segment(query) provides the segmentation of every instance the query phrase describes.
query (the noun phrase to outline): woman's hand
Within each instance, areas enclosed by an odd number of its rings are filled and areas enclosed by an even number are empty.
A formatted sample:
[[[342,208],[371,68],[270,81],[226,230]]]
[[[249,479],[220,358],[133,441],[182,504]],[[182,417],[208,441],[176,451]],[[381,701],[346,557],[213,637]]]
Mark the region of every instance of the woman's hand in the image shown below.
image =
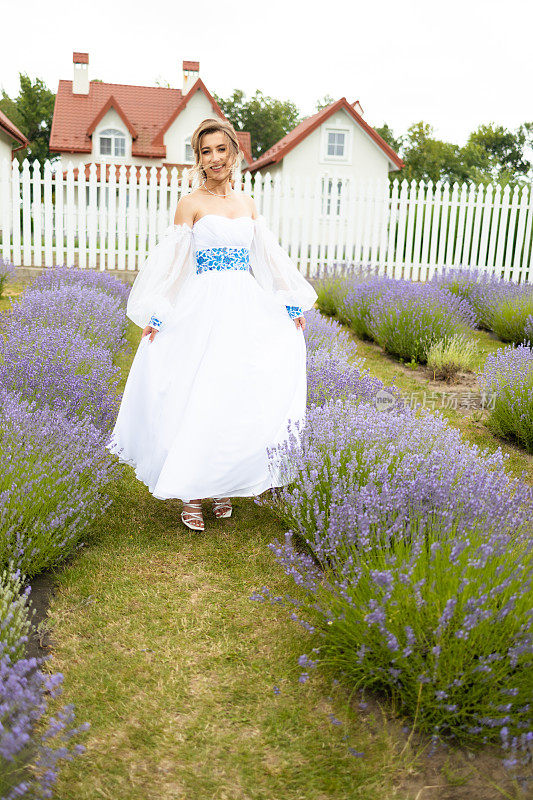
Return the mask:
[[[301,327],[302,331],[304,331],[306,326],[305,316],[301,316],[294,319],[297,328]]]
[[[153,327],[149,325],[147,325],[143,330],[141,338],[141,341],[145,336],[149,336],[149,342],[153,342],[155,335],[158,331],[158,329]]]

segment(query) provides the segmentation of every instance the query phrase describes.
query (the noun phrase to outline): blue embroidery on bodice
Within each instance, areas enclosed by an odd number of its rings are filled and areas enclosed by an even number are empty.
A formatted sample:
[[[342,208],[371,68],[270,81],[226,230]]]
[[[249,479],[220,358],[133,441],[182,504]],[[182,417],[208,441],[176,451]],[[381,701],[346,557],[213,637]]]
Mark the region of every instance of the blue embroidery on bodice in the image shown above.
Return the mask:
[[[290,317],[292,318],[296,318],[303,315],[302,309],[300,306],[292,305],[286,305],[287,310]]]
[[[199,274],[204,271],[211,270],[224,270],[228,269],[243,270],[249,270],[250,263],[249,258],[249,248],[243,247],[216,247],[196,251],[196,273]]]

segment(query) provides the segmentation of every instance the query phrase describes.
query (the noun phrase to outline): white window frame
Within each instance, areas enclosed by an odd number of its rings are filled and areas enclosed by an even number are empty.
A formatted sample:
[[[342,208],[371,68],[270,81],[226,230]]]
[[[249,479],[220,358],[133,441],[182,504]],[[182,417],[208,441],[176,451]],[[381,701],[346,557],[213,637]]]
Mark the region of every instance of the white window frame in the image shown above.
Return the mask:
[[[113,128],[107,128],[98,132],[98,145],[99,155],[110,158],[123,158],[127,157],[126,139],[125,133],[119,129]],[[103,153],[101,141],[102,138],[111,139],[111,153]],[[124,152],[120,154],[117,154],[117,146],[119,143],[123,143],[123,148]]]
[[[352,143],[352,131],[350,127],[345,127],[339,124],[324,125],[323,128],[321,159],[321,163],[335,163],[350,164],[352,159],[351,157]],[[342,133],[345,135],[344,142],[344,155],[328,155],[328,147],[329,133]]]
[[[350,186],[346,186],[350,183],[350,178],[347,176],[324,174],[321,178],[321,215],[325,218],[334,218],[343,216],[345,213],[344,205],[346,196],[346,192],[350,190]],[[345,187],[345,194],[343,198],[343,184]]]
[[[185,138],[184,147],[184,163],[189,164],[195,164],[195,159],[194,152],[191,145],[191,140],[192,134]],[[191,147],[191,155],[190,159],[187,158],[187,146]]]

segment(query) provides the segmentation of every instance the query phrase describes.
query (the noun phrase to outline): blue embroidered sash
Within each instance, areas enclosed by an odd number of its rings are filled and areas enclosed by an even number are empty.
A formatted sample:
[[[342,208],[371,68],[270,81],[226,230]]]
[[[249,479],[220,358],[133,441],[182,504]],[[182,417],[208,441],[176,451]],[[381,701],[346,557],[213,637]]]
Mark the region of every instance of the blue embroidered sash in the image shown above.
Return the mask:
[[[249,270],[249,249],[245,247],[215,247],[196,251],[196,273],[198,274],[204,271],[211,270],[224,270],[228,269],[245,270]]]

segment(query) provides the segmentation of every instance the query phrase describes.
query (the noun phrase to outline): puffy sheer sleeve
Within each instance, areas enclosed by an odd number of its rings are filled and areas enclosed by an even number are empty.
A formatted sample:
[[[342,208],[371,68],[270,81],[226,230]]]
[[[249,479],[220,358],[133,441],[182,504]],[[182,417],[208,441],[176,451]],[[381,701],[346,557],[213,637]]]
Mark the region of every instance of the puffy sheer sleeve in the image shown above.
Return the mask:
[[[135,324],[142,328],[150,324],[157,328],[162,326],[175,305],[177,298],[187,279],[194,272],[194,257],[192,241],[192,230],[187,224],[169,226],[159,241],[149,252],[134,282],[128,298],[126,314]]]
[[[290,316],[298,316],[303,310],[307,310],[313,307],[317,299],[317,294],[312,286],[301,273],[288,254],[279,244],[276,237],[268,227],[262,214],[255,220],[254,234],[250,248],[250,268],[253,275],[262,287],[279,301],[280,305],[286,306]]]

